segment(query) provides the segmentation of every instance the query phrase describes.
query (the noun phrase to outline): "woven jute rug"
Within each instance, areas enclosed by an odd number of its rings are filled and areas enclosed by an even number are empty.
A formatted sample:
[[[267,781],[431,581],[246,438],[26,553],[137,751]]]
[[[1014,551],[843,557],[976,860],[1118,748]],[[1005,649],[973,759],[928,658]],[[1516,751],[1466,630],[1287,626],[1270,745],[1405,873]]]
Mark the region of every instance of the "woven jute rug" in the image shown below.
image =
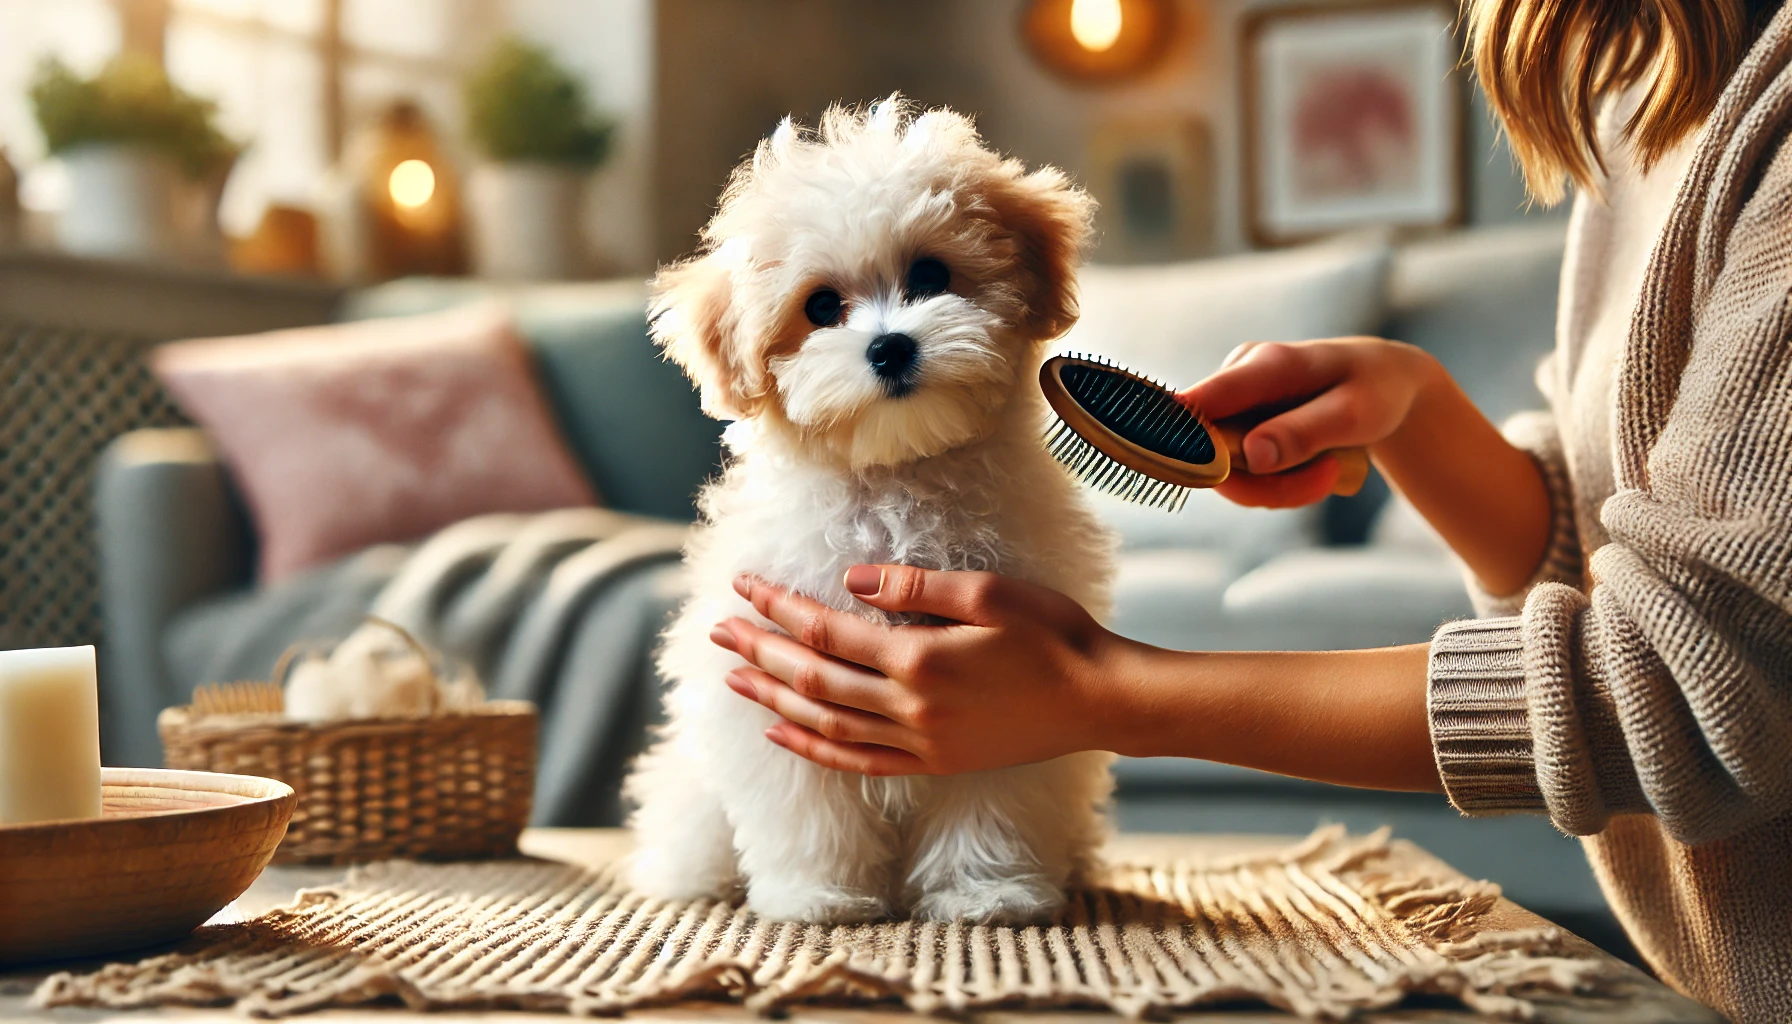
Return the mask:
[[[1134,1017],[1221,1002],[1261,1002],[1312,1018],[1346,1018],[1420,992],[1452,997],[1478,1012],[1517,1019],[1530,1017],[1529,996],[1598,991],[1612,968],[1565,952],[1553,928],[1491,934],[1474,926],[1498,899],[1497,886],[1393,866],[1386,833],[1356,838],[1325,829],[1283,851],[1212,863],[1116,864],[1098,887],[1077,893],[1058,924],[1019,928],[899,921],[836,928],[760,920],[733,902],[654,902],[626,889],[615,866],[596,871],[532,860],[453,865],[389,862],[356,869],[341,886],[303,891],[293,904],[242,924],[206,928],[176,952],[87,974],[54,974],[36,992],[37,1004],[123,1008],[175,1004],[233,1004],[250,1015],[275,1016],[396,999],[415,1009],[510,1008],[604,1014],[691,998],[736,1000],[764,1013],[806,1002],[901,1002],[918,1011],[947,1012],[1000,1006],[1108,1008]]]

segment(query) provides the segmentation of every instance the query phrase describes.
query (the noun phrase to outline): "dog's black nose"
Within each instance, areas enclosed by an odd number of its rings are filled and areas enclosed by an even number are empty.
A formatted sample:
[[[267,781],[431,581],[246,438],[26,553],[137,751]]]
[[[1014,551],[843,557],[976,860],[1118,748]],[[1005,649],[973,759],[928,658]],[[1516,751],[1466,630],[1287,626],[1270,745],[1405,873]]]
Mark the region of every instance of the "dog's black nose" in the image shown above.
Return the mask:
[[[899,333],[889,333],[878,336],[871,342],[866,352],[866,357],[874,372],[881,378],[887,380],[900,380],[912,369],[917,359],[918,351],[917,343],[907,335]]]

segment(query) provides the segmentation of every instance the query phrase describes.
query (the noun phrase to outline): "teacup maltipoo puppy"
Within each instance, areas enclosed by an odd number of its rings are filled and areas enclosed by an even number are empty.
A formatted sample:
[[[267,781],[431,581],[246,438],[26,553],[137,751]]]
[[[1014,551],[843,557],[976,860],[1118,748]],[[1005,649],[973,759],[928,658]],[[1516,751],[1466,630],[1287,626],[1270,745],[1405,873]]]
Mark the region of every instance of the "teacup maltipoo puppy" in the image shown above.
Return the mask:
[[[708,639],[716,622],[739,615],[770,627],[730,585],[747,572],[877,621],[888,617],[850,597],[842,576],[855,563],[900,563],[942,570],[990,570],[1060,589],[1100,617],[1106,608],[1113,544],[1042,442],[1048,413],[1035,377],[1047,344],[1076,319],[1075,275],[1094,204],[1056,169],[1029,170],[986,149],[968,118],[943,109],[917,113],[895,96],[863,110],[831,109],[815,132],[785,121],[732,176],[696,255],[657,274],[650,313],[655,339],[698,385],[706,412],[728,421],[729,462],[702,496],[703,515],[685,554],[692,593],[668,632],[661,659],[668,723],[628,780],[637,844],[631,875],[637,889],[665,899],[726,895],[744,882],[748,906],[771,919],[838,923],[908,913],[927,918],[1019,923],[1050,918],[1103,835],[1102,806],[1110,792],[1109,755],[1091,751],[1020,767],[948,777],[866,778],[817,767],[764,737],[776,716],[730,691],[723,678],[743,661]]]

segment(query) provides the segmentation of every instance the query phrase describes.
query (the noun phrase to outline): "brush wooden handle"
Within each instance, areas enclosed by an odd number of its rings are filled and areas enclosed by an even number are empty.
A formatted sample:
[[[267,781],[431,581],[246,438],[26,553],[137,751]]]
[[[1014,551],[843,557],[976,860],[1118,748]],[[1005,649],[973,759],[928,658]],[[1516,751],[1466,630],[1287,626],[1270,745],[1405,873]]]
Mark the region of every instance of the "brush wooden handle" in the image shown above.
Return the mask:
[[[1339,465],[1339,475],[1330,493],[1342,497],[1353,496],[1358,493],[1366,481],[1370,468],[1370,460],[1366,448],[1354,447],[1331,450],[1325,453],[1334,457]]]
[[[1330,493],[1334,495],[1346,497],[1357,494],[1366,480],[1370,466],[1367,450],[1361,447],[1332,449],[1321,454],[1330,455],[1337,460],[1340,470],[1339,476]],[[1227,450],[1232,473],[1248,473],[1241,440],[1248,429],[1210,424],[1212,434],[1222,442]]]

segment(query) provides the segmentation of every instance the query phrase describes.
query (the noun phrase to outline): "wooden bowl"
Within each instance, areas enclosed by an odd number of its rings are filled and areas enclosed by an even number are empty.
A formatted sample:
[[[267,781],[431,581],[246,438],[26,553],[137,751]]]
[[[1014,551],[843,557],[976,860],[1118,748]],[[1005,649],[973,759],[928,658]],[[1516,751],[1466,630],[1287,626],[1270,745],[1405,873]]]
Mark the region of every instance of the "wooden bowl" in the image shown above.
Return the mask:
[[[93,819],[0,826],[0,965],[95,955],[171,941],[185,936],[246,890],[269,862],[284,833],[297,799],[285,783],[256,777],[173,770],[103,768],[103,817]]]

